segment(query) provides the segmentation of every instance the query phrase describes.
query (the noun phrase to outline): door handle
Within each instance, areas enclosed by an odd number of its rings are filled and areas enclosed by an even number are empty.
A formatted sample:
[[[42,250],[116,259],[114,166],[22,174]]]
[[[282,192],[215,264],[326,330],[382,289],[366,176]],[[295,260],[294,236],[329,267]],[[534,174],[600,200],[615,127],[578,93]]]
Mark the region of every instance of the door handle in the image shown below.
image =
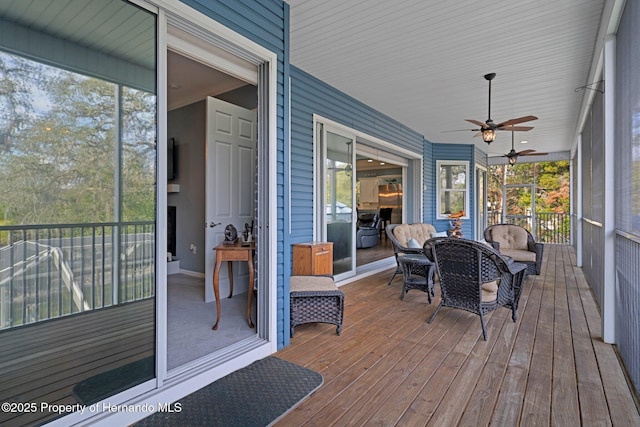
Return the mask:
[[[216,227],[217,226],[222,224],[220,223],[216,223],[213,221],[209,223],[209,227],[212,228]]]

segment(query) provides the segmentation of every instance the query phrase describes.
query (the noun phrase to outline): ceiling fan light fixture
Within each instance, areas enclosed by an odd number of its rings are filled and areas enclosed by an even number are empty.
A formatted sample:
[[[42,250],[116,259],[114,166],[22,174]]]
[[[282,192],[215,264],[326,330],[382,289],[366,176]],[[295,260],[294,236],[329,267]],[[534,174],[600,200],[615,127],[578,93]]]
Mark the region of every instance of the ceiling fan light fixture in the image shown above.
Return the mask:
[[[517,161],[517,156],[512,156],[508,158],[508,163],[511,165],[515,165]]]
[[[493,142],[495,139],[497,134],[495,129],[487,128],[486,129],[482,129],[481,134],[482,132],[482,137],[484,142],[489,143]]]

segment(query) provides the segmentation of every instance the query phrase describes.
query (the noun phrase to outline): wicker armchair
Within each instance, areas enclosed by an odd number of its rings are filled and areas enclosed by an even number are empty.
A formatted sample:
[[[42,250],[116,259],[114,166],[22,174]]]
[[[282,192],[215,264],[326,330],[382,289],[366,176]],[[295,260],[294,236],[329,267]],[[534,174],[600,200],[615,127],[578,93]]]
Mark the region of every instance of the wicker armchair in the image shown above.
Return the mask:
[[[402,267],[398,261],[398,257],[404,254],[423,254],[422,246],[425,241],[431,238],[436,231],[432,224],[427,224],[417,223],[415,224],[390,224],[386,226],[385,230],[387,237],[391,240],[397,265],[395,272],[389,280],[388,283],[389,286],[397,274],[403,274]],[[408,247],[408,241],[409,237],[415,239],[417,244],[413,247]]]
[[[522,227],[514,224],[498,224],[487,227],[484,231],[484,239],[494,248],[504,255],[511,257],[514,261],[527,264],[527,273],[539,275],[541,271],[543,253],[544,245],[535,241],[533,237],[529,231]]]
[[[425,242],[423,249],[426,256],[434,261],[440,280],[441,302],[427,323],[431,323],[442,306],[463,309],[479,315],[481,323],[484,341],[488,340],[484,319],[484,314],[502,306],[511,308],[513,322],[517,320],[517,308],[523,280],[525,275],[526,265],[507,260],[491,247],[485,244],[465,239],[453,238],[435,238]]]

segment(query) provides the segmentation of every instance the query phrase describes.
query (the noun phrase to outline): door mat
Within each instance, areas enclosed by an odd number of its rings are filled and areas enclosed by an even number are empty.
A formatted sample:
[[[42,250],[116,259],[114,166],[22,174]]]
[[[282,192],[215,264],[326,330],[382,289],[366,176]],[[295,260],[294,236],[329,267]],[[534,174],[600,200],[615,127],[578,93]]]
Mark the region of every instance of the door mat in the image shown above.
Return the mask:
[[[108,371],[107,371],[84,380],[75,385],[72,390],[72,394],[82,405],[91,405],[130,388],[155,377],[155,357],[151,356]]]
[[[139,427],[174,426],[256,427],[267,426],[279,419],[321,386],[323,382],[323,376],[316,372],[270,355],[226,376],[179,400],[181,411],[177,412],[156,413],[134,424]]]

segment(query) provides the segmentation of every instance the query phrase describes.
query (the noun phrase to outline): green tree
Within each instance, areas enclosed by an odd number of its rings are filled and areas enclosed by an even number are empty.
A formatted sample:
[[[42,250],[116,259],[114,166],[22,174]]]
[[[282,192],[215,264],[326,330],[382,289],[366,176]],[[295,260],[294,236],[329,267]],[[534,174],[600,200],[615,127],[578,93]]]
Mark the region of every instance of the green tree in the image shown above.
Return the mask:
[[[538,211],[561,213],[569,213],[570,209],[570,166],[568,161],[558,161],[554,162],[542,162],[534,164],[538,167],[536,189],[537,191],[536,204]]]
[[[155,217],[156,125],[155,95],[142,91],[121,87],[113,83],[47,66],[22,58],[0,53],[0,70],[13,69],[8,75],[2,85],[14,91],[0,97],[0,103],[7,107],[0,116],[0,133],[5,136],[0,163],[0,178],[5,185],[0,190],[0,206],[5,223],[20,224],[87,223],[114,221],[117,204],[118,162],[122,162],[122,204],[123,218],[129,220],[151,220]],[[21,112],[19,120],[12,117]]]

